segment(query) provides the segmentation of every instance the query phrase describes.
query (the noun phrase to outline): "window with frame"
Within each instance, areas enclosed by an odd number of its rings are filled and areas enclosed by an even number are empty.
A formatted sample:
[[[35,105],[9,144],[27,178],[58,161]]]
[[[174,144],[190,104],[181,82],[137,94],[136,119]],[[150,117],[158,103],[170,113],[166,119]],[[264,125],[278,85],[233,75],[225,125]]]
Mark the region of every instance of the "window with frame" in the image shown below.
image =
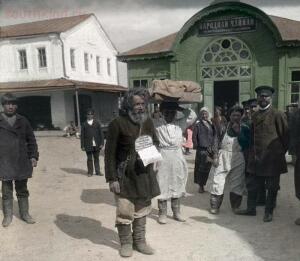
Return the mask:
[[[26,51],[27,50],[23,49],[18,51],[19,55],[19,59],[20,69],[28,69],[27,60],[27,56]]]
[[[47,63],[46,50],[43,46],[42,48],[38,48],[38,52],[39,66],[40,68],[44,68],[47,67]]]
[[[99,56],[96,56],[96,69],[98,74],[102,73],[101,72],[101,66],[100,61],[101,63],[100,58]]]
[[[133,87],[135,88],[144,87],[142,88],[147,88],[148,86],[148,80],[146,79],[143,79],[139,80],[133,80]]]
[[[291,72],[291,103],[297,103],[299,102],[300,92],[300,70],[296,70]]]
[[[111,73],[111,59],[109,58],[107,58],[107,73],[110,77]]]
[[[72,69],[75,69],[75,49],[71,48],[70,51],[70,64]]]
[[[85,71],[88,72],[89,70],[89,62],[88,53],[84,53],[84,61]]]

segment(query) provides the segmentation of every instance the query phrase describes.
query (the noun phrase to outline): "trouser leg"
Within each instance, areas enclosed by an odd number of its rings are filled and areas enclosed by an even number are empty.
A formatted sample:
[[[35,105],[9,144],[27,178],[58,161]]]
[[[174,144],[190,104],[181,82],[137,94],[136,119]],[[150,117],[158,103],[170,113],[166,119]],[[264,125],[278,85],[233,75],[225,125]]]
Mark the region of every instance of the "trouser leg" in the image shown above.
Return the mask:
[[[258,189],[257,198],[257,206],[264,206],[266,203],[266,186],[265,182],[262,182],[259,187]]]
[[[280,179],[280,175],[273,177],[267,177],[266,180],[267,195],[266,200],[265,213],[264,218],[264,222],[268,222],[272,221],[273,215],[273,211],[275,207],[276,203],[277,195],[279,189]]]
[[[232,210],[235,211],[240,207],[242,200],[242,196],[237,194],[233,192],[230,192],[230,202]]]
[[[247,199],[247,208],[244,210],[240,210],[234,212],[239,215],[255,216],[256,214],[256,206],[257,192],[258,182],[259,182],[258,178],[254,175],[249,174],[247,177],[247,183],[246,181],[248,194]]]
[[[87,163],[88,175],[91,176],[93,175],[93,152],[91,151],[86,151],[87,157]]]
[[[99,157],[100,151],[98,150],[94,150],[93,153],[94,166],[96,175],[100,175],[100,168]]]
[[[2,181],[2,199],[5,200],[9,199],[13,199],[13,181]]]
[[[15,186],[16,194],[18,199],[21,198],[28,198],[29,196],[29,192],[27,186],[28,179],[23,179],[25,180],[16,180],[15,182]]]
[[[9,226],[11,224],[13,215],[13,186],[12,181],[2,181],[2,201],[3,217],[2,226],[5,227]]]

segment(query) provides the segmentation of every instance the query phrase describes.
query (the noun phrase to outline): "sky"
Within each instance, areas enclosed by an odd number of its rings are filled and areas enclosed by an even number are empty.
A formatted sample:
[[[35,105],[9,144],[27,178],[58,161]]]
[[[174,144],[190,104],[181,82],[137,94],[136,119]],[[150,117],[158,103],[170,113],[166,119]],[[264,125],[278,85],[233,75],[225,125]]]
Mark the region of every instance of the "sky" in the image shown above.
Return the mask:
[[[184,23],[196,13],[211,3],[214,0],[0,0],[0,25],[6,25],[61,17],[65,16],[78,15],[86,13],[94,13],[100,22],[119,52],[126,51],[180,30]],[[268,14],[275,15],[296,20],[300,20],[300,0],[244,0],[243,2],[256,6]]]

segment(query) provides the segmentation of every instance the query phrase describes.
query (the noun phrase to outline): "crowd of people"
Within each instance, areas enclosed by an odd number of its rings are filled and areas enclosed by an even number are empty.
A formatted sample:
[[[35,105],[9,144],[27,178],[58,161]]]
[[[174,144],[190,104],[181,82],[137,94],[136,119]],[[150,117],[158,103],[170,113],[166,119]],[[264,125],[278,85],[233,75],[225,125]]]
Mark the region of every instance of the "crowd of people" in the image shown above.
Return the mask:
[[[280,175],[287,172],[285,156],[288,149],[296,156],[295,171],[296,196],[300,199],[300,120],[300,108],[287,120],[286,114],[272,107],[273,88],[269,86],[260,86],[255,89],[258,98],[243,102],[243,107],[236,105],[229,109],[226,116],[220,107],[215,107],[213,117],[208,108],[204,107],[199,110],[198,117],[191,109],[180,106],[177,102],[164,101],[155,106],[154,112],[150,118],[147,109],[148,94],[146,89],[135,88],[128,91],[123,100],[121,114],[112,120],[108,128],[105,147],[105,177],[116,203],[116,217],[115,221],[121,245],[120,252],[121,257],[130,257],[134,249],[149,256],[155,252],[146,241],[146,217],[151,211],[151,200],[155,197],[158,201],[158,224],[167,224],[167,205],[170,200],[174,220],[181,222],[186,221],[181,212],[181,199],[186,193],[186,185],[188,177],[188,167],[184,154],[189,154],[191,149],[195,149],[194,181],[199,187],[199,193],[210,192],[210,214],[218,214],[223,201],[225,185],[229,187],[229,197],[232,210],[237,215],[255,216],[257,205],[265,205],[264,223],[272,221],[278,191],[280,187]],[[1,101],[4,110],[0,115],[0,178],[2,182],[3,226],[8,227],[12,221],[13,197],[13,182],[14,180],[19,204],[21,219],[30,224],[36,223],[29,213],[27,181],[32,175],[32,169],[37,166],[39,156],[38,149],[32,129],[27,119],[17,113],[17,99],[11,92],[2,96]],[[87,119],[81,130],[81,149],[87,153],[88,176],[93,175],[93,169],[97,175],[103,175],[100,171],[99,154],[104,145],[104,138],[100,124],[94,117],[95,112],[91,109],[87,111]],[[247,195],[247,209],[239,209],[244,195]],[[149,149],[155,147],[161,157],[154,159]],[[145,158],[153,161],[145,165]],[[300,226],[300,218],[294,222]]]

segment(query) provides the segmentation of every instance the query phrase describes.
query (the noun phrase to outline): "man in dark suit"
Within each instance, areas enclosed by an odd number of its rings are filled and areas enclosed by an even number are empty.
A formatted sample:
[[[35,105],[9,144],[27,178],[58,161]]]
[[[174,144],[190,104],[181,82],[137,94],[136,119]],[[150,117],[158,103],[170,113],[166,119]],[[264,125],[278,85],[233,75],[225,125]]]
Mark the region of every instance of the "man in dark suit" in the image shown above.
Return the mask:
[[[89,177],[93,175],[93,166],[94,164],[95,171],[95,175],[103,176],[103,175],[100,171],[99,155],[104,143],[104,139],[102,129],[99,121],[97,121],[94,117],[94,110],[90,108],[87,112],[87,119],[82,126],[81,131],[81,149],[86,152],[87,156],[87,161],[88,175]]]
[[[2,223],[3,227],[9,226],[12,221],[13,213],[13,182],[14,180],[21,219],[30,224],[36,223],[29,213],[29,201],[28,203],[29,192],[27,186],[28,178],[32,178],[33,167],[37,167],[38,155],[38,149],[33,131],[29,122],[26,118],[16,113],[17,109],[17,99],[12,93],[6,93],[1,97],[1,101],[3,109],[3,113],[0,113],[0,179],[2,182],[2,205],[4,217]]]
[[[247,171],[249,173],[247,209],[237,212],[237,214],[255,216],[256,214],[256,203],[258,191],[261,191],[261,187],[265,185],[267,191],[266,196],[265,213],[263,221],[268,222],[272,221],[273,217],[273,210],[276,203],[277,193],[280,187],[280,174],[287,172],[287,165],[285,159],[285,155],[288,145],[288,128],[286,116],[284,113],[273,108],[271,104],[272,100],[272,96],[274,92],[274,88],[267,86],[260,86],[255,89],[257,94],[258,110],[252,116],[251,132],[252,138],[251,145],[249,153]]]

